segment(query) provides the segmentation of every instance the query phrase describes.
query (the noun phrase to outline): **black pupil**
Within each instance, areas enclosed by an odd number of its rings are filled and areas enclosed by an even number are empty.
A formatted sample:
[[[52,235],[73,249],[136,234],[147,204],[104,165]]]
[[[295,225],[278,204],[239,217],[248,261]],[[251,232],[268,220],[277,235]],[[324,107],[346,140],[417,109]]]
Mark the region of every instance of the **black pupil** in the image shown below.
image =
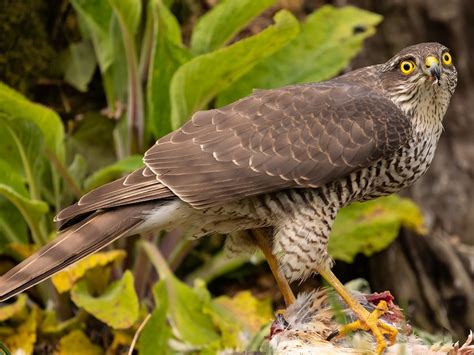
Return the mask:
[[[403,66],[403,67],[405,71],[409,71],[411,68],[411,64],[407,63],[406,62]]]
[[[446,53],[444,56],[444,60],[447,61],[449,61],[449,57]]]

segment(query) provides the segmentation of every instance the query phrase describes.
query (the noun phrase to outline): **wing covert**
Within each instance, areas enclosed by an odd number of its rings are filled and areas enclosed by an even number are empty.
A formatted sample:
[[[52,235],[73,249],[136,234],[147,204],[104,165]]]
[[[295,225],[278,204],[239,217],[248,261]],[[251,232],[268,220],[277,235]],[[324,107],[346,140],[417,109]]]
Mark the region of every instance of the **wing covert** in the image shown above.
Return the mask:
[[[391,101],[370,88],[339,82],[329,82],[325,84],[305,84],[270,90],[258,90],[249,96],[222,108],[197,112],[182,127],[159,140],[144,156],[146,166],[154,172],[159,180],[183,200],[198,208],[208,207],[243,198],[286,188],[317,187],[368,166],[381,159],[389,156],[406,142],[411,130],[410,120]]]

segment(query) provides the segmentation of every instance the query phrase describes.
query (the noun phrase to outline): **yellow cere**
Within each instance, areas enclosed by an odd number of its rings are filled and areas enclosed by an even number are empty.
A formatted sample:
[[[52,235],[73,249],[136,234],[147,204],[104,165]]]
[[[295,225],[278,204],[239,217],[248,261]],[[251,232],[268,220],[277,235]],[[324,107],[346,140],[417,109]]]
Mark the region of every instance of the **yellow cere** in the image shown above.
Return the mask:
[[[407,75],[413,72],[416,66],[416,64],[412,61],[408,60],[406,61],[402,61],[400,64],[400,68],[401,72],[405,75]]]
[[[437,58],[433,56],[428,56],[425,61],[425,64],[427,68],[429,68],[434,64],[439,65],[439,62]]]
[[[451,57],[450,53],[446,52],[442,54],[442,58],[443,64],[448,65],[450,65],[452,62],[452,55]]]

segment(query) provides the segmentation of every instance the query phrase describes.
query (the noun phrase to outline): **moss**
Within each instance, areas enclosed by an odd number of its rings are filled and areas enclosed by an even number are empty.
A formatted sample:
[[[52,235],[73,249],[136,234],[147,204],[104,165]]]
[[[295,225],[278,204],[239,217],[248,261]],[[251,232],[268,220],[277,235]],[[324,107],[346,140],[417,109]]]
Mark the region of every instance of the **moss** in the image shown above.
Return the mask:
[[[46,26],[47,21],[42,14],[42,9],[48,3],[40,0],[2,0],[0,4],[0,79],[17,90],[26,93],[35,85],[39,77],[47,76],[50,69],[50,64],[56,54],[49,42]]]

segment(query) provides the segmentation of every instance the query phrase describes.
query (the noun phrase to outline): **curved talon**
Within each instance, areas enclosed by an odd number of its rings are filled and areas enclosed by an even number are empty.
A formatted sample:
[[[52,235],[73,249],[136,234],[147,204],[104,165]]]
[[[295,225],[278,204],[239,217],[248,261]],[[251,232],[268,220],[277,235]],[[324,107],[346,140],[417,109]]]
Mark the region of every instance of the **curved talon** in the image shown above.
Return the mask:
[[[386,334],[392,346],[394,344],[398,333],[397,329],[378,319],[388,311],[388,307],[386,301],[380,301],[376,308],[371,314],[367,310],[365,314],[357,314],[361,319],[357,320],[342,327],[339,331],[339,337],[358,330],[371,331],[377,342],[376,353],[381,355],[387,346],[384,335],[385,336]]]

